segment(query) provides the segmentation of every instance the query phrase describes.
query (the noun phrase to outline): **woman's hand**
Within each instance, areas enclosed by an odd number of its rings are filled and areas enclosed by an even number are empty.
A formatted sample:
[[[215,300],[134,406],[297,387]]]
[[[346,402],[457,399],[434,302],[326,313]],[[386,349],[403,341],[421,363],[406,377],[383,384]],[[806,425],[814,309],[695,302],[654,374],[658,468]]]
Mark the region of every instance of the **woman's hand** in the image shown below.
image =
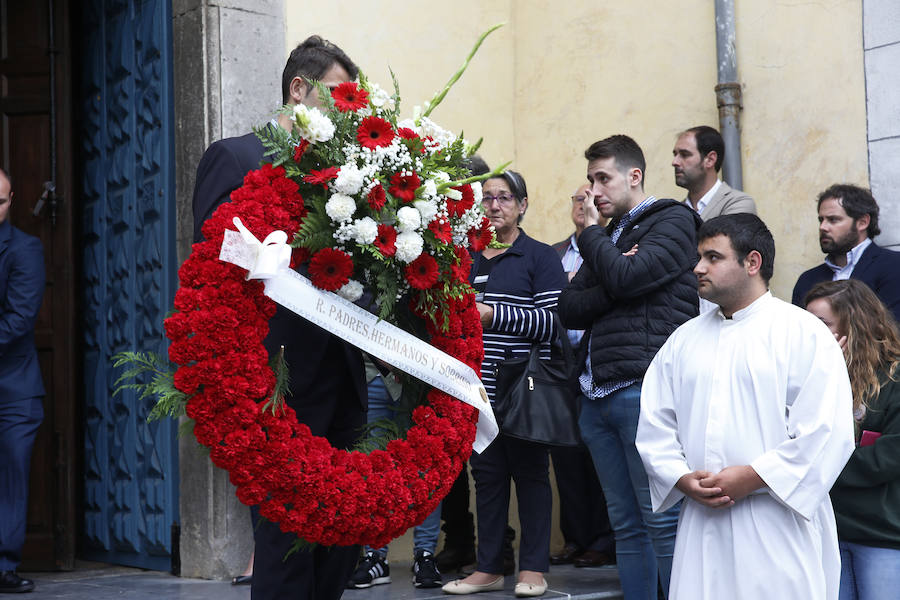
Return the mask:
[[[476,302],[476,306],[480,316],[480,318],[483,328],[487,328],[493,323],[494,310],[493,306],[479,302]]]

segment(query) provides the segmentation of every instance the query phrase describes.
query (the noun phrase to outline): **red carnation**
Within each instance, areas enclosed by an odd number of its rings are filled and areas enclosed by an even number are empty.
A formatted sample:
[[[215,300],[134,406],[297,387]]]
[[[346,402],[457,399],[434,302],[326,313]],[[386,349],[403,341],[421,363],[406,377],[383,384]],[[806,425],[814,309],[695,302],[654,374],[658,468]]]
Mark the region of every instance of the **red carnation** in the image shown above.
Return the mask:
[[[311,170],[308,175],[304,176],[303,180],[308,183],[316,185],[316,184],[321,185],[327,189],[327,182],[336,178],[340,168],[331,166],[321,170]]]
[[[378,183],[367,193],[367,200],[369,205],[373,210],[378,211],[382,209],[386,202],[386,197],[382,184]]]
[[[389,257],[394,256],[396,249],[395,245],[397,234],[396,230],[392,226],[384,224],[379,224],[377,227],[377,235],[374,244],[385,257]]]
[[[425,290],[430,288],[437,283],[439,276],[439,271],[437,261],[430,255],[424,253],[407,266],[405,272],[407,280],[413,288]]]
[[[437,240],[445,244],[449,244],[452,240],[452,232],[450,224],[448,220],[439,218],[434,220],[429,223],[428,228],[434,235]]]
[[[364,147],[373,150],[379,147],[387,146],[392,143],[394,136],[394,132],[389,122],[379,117],[369,116],[362,120],[357,132],[357,138],[360,144]]]
[[[312,283],[318,288],[330,291],[334,291],[340,288],[348,282],[354,267],[351,257],[345,252],[332,248],[324,248],[313,255],[309,264],[309,271]]]
[[[401,138],[409,140],[415,140],[419,139],[418,134],[410,128],[404,127],[398,130],[398,134],[399,134]]]
[[[490,221],[484,216],[479,227],[470,229],[467,233],[469,240],[471,249],[476,252],[484,250],[491,241],[493,236],[490,226]]]
[[[417,174],[413,171],[408,176],[401,173],[397,173],[392,176],[390,180],[391,186],[388,191],[395,197],[405,202],[410,202],[414,200],[416,191],[421,183]]]
[[[293,160],[298,163],[299,163],[303,155],[311,143],[305,139],[301,139],[300,143],[294,147],[294,151]]]
[[[340,84],[332,90],[331,95],[335,102],[335,106],[342,112],[354,111],[363,108],[367,105],[368,92],[359,86],[354,82],[345,82]]]

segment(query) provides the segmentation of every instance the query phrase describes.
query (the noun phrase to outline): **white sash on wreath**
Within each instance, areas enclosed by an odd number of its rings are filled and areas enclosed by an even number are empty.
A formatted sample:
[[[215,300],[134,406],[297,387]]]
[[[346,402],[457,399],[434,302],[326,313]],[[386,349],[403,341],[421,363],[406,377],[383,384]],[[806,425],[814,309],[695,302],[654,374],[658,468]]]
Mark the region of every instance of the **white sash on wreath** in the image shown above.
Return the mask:
[[[291,252],[285,232],[274,231],[261,243],[235,216],[234,223],[239,232],[225,230],[219,259],[248,270],[248,279],[264,280],[266,295],[279,304],[368,353],[478,409],[480,414],[473,449],[480,454],[498,434],[498,427],[485,390],[476,372],[464,363],[405,331],[387,322],[336,294],[318,289],[306,278],[289,268]]]

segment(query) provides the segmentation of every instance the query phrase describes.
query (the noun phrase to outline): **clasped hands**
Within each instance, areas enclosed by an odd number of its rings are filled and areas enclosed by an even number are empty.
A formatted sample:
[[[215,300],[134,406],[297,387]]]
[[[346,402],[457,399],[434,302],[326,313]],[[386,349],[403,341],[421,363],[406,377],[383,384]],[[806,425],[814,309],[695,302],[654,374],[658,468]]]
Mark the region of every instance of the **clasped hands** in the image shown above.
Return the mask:
[[[688,497],[707,507],[714,508],[726,508],[732,506],[756,490],[766,485],[752,467],[748,465],[727,467],[714,475],[711,471],[694,471],[681,477],[676,484],[677,488]]]

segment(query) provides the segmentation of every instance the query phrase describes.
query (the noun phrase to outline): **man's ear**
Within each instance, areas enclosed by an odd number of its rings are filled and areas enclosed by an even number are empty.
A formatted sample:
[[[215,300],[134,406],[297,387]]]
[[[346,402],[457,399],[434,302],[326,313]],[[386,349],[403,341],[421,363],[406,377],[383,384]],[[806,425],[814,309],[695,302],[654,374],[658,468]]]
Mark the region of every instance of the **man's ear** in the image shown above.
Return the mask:
[[[744,265],[748,275],[752,277],[756,275],[760,272],[762,265],[762,258],[760,253],[756,250],[751,250],[744,259]]]
[[[290,98],[292,104],[301,104],[307,95],[311,86],[303,77],[295,76],[291,81],[289,88]]]
[[[628,178],[629,186],[632,187],[642,188],[643,174],[640,168],[635,167],[628,170]]]
[[[864,214],[857,219],[856,219],[854,224],[858,232],[865,232],[868,228],[872,219],[868,213]]]
[[[717,152],[713,150],[706,154],[703,160],[703,165],[705,169],[714,169],[716,162],[718,158]]]

